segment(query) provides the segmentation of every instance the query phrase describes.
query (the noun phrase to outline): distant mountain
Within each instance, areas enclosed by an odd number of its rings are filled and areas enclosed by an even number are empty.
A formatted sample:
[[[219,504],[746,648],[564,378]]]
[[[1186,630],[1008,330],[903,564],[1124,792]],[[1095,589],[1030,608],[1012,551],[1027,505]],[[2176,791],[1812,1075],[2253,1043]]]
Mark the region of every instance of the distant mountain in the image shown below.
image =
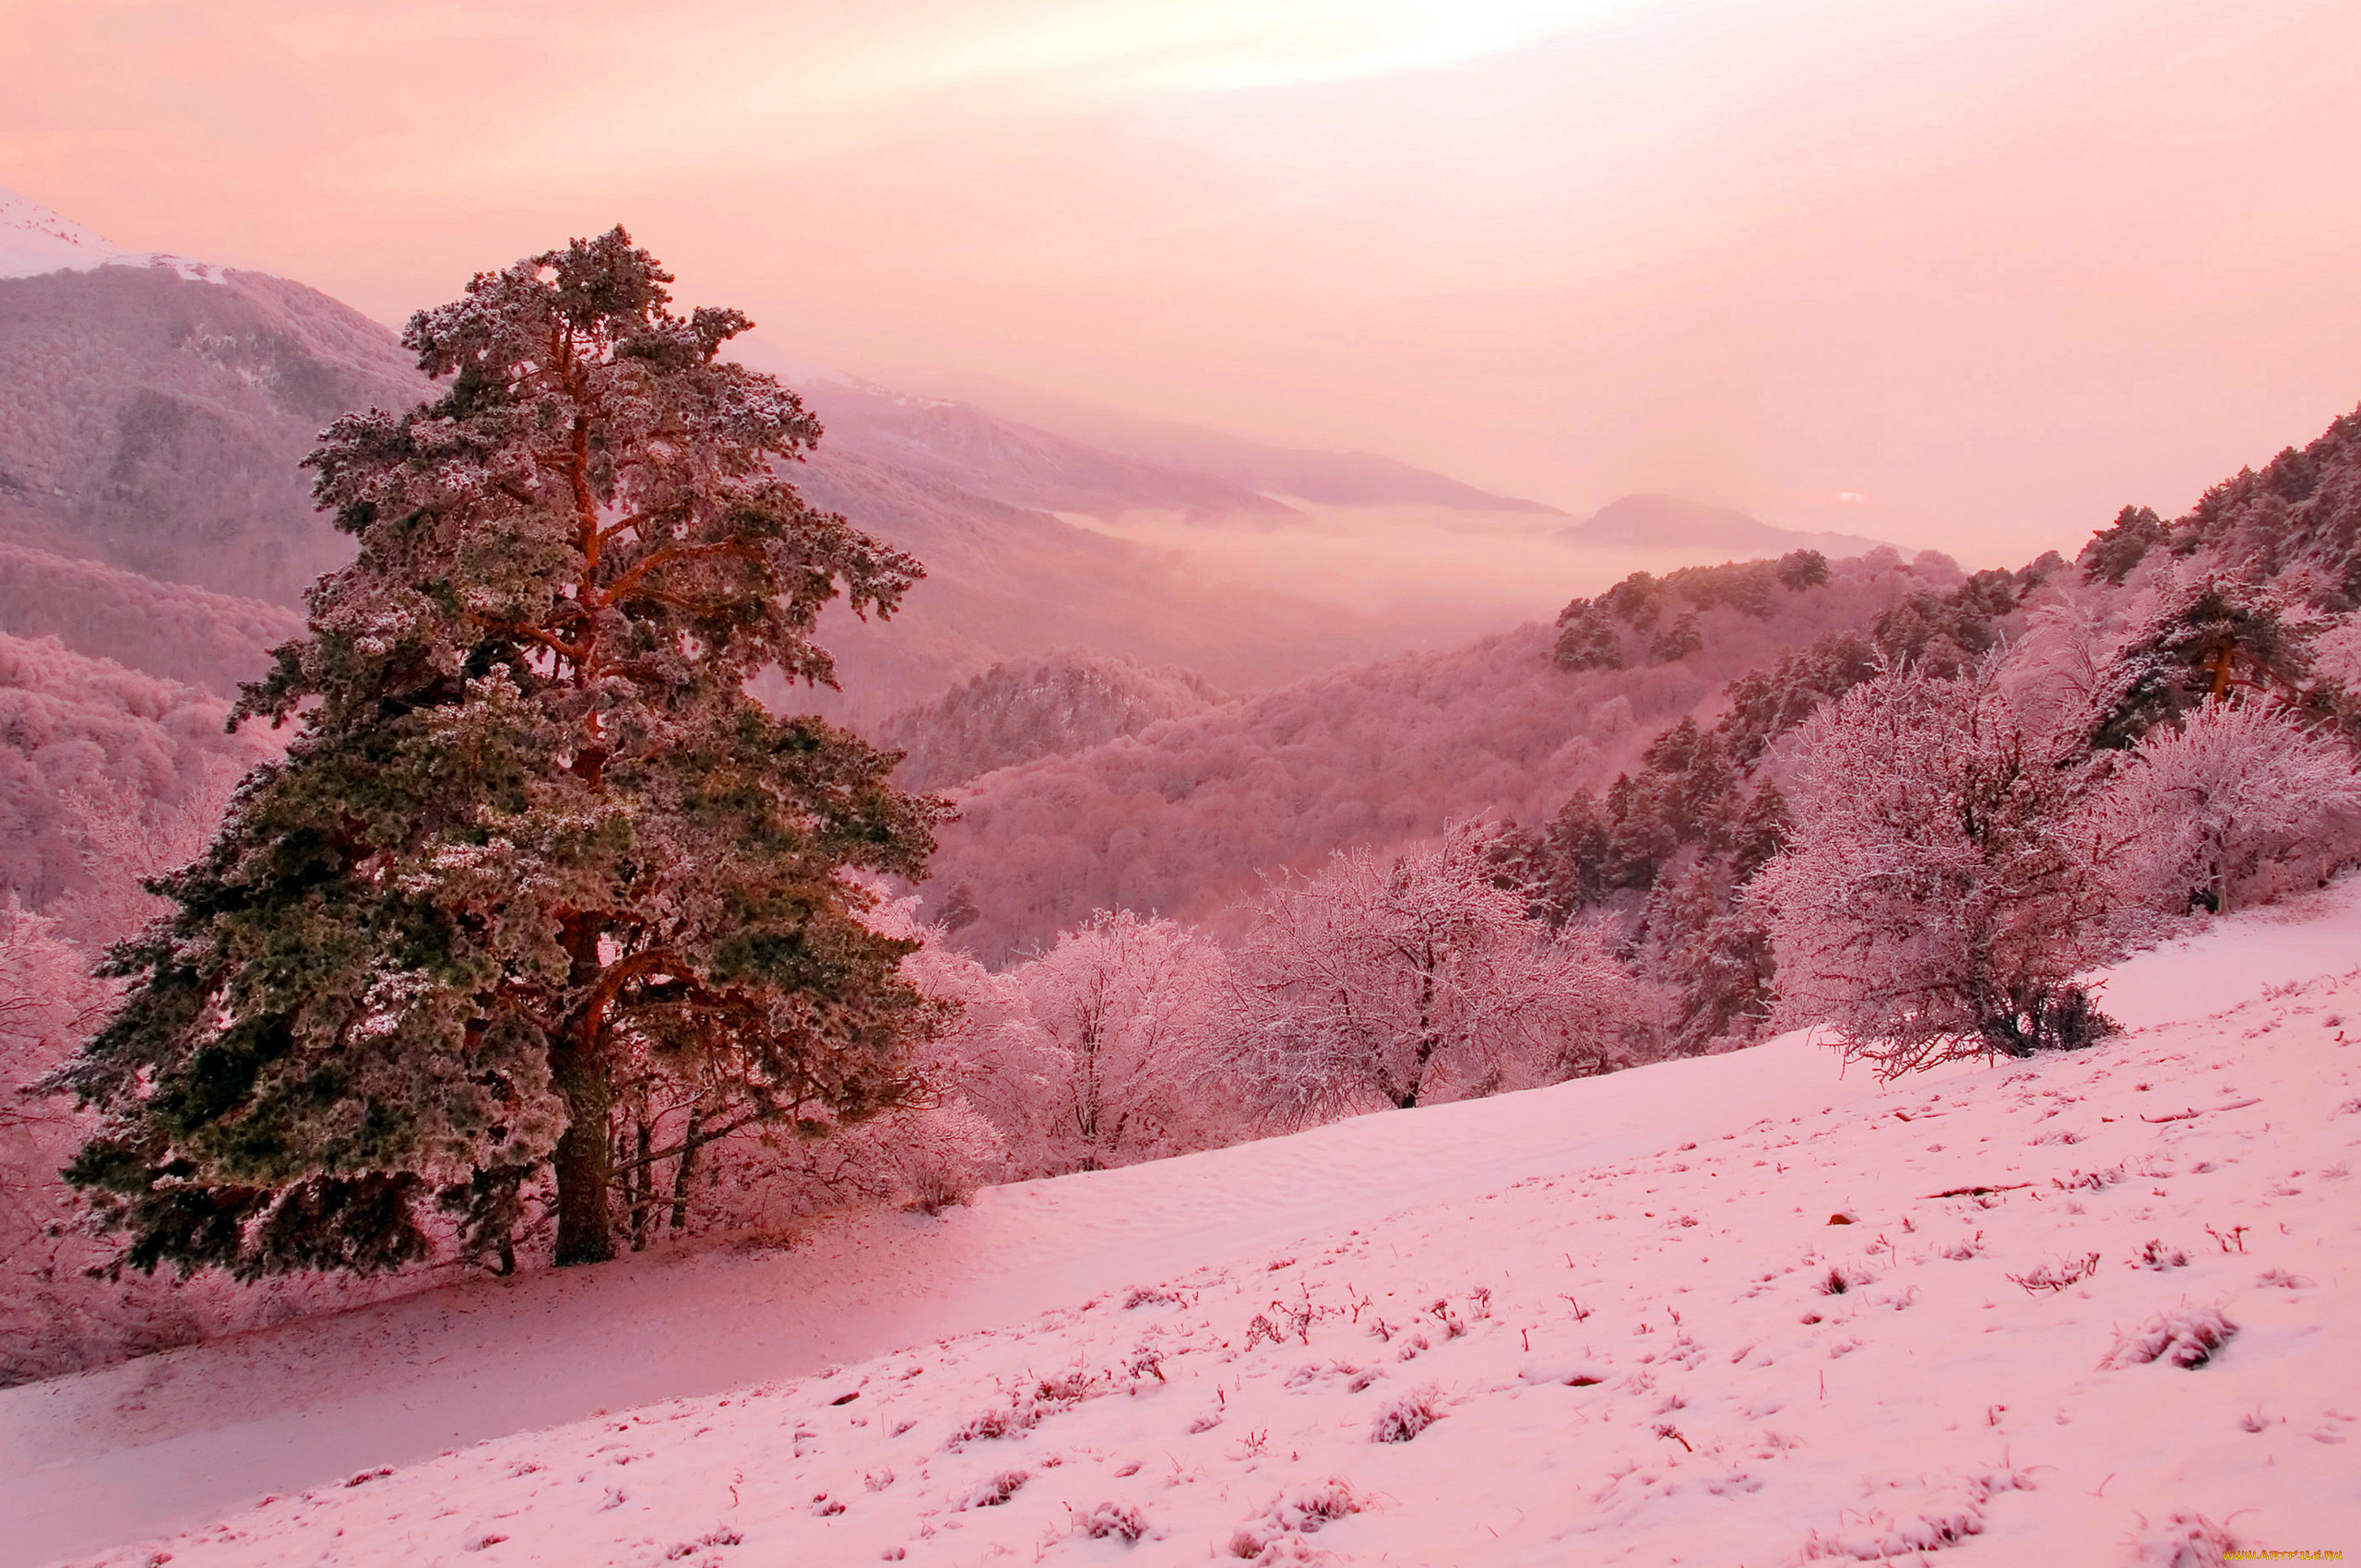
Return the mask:
[[[1145,667],[1133,660],[1067,647],[1041,656],[1001,662],[932,703],[902,711],[878,726],[877,742],[906,754],[896,771],[896,781],[908,789],[937,790],[1044,755],[1074,754],[1144,730],[1155,722],[1196,714],[1228,699],[1203,677],[1183,669]]]
[[[311,581],[350,559],[351,544],[313,509],[302,460],[329,421],[352,409],[409,407],[432,390],[387,327],[301,284],[263,274],[136,255],[22,198],[6,198],[0,225],[0,626],[221,692],[252,676]],[[1160,466],[955,404],[799,377],[828,431],[817,453],[791,476],[814,502],[919,556],[931,571],[889,625],[830,614],[822,639],[838,657],[845,692],[767,693],[775,701],[867,722],[940,694],[998,662],[1067,647],[1198,671],[1228,690],[1257,689],[1456,634],[1204,578],[1161,552],[1067,523],[1053,513],[1109,516],[1145,508],[1265,524],[1295,516],[1282,504],[1222,476]],[[141,578],[186,588],[147,592]]]
[[[1558,509],[1537,502],[1489,493],[1445,475],[1370,453],[1317,451],[1275,446],[1183,423],[1141,419],[1053,395],[996,383],[984,385],[974,400],[1001,413],[1146,463],[1211,476],[1264,494],[1344,506],[1421,505],[1484,512],[1559,515]]]
[[[314,576],[350,559],[351,546],[312,511],[308,475],[297,467],[328,421],[351,409],[411,403],[426,385],[385,327],[303,285],[247,270],[119,264],[72,226],[30,226],[18,208],[16,226],[4,231],[19,268],[63,256],[65,266],[29,276],[0,277],[0,537],[65,554],[89,554],[144,576],[292,605]]]
[[[905,470],[939,478],[978,495],[1010,505],[1109,517],[1138,510],[1179,511],[1193,521],[1236,517],[1261,523],[1301,517],[1267,494],[1213,474],[1145,462],[991,414],[966,403],[899,395],[867,383],[828,380],[800,388],[825,427],[827,449],[879,458]]]
[[[1433,627],[1204,577],[1149,549],[1071,525],[1043,511],[989,499],[929,470],[836,445],[833,431],[791,478],[807,498],[919,556],[929,574],[890,622],[860,621],[836,607],[824,618],[819,636],[838,660],[843,693],[765,691],[765,699],[867,724],[934,697],[1002,660],[1076,646],[1148,664],[1191,668],[1227,691],[1256,690],[1391,652],[1465,635],[1465,627]]]
[[[219,280],[224,269],[164,253],[134,253],[118,246],[57,213],[18,194],[0,188],[0,279],[38,276],[63,270],[82,271],[105,267],[125,267],[165,270],[191,279]]]
[[[1558,531],[1558,538],[1569,543],[1621,549],[1650,548],[1727,551],[1738,556],[1782,554],[1798,549],[1815,549],[1832,556],[1858,555],[1881,547],[1881,541],[1856,536],[1830,533],[1809,533],[1773,527],[1742,512],[1659,493],[1644,493],[1623,496],[1580,523]]]

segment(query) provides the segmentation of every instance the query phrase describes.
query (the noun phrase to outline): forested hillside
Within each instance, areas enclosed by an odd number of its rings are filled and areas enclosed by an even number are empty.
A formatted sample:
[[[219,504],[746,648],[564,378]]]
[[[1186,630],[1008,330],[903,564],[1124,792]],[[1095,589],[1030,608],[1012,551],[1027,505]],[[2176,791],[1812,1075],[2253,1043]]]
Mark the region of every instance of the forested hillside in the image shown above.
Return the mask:
[[[1434,834],[1453,819],[1543,817],[1582,785],[1600,786],[1635,762],[1655,733],[1686,714],[1708,716],[1726,683],[1828,633],[1861,629],[1915,595],[1950,591],[1963,580],[1957,566],[1939,555],[1906,563],[1891,551],[1825,565],[1826,579],[1790,588],[1769,563],[1671,578],[1667,614],[1644,635],[1624,626],[1628,667],[1566,668],[1551,657],[1561,633],[1532,625],[1443,654],[1402,657],[1332,673],[1150,729],[1077,755],[1045,759],[980,778],[957,796],[963,819],[944,831],[930,889],[931,908],[943,908],[963,887],[977,917],[959,935],[972,951],[995,963],[1103,907],[1203,917],[1256,885],[1256,873],[1311,864],[1344,845],[1392,845]]]
[[[257,760],[276,753],[280,741],[266,728],[251,727],[234,737],[222,731],[229,702],[210,693],[68,650],[53,638],[29,640],[0,634],[0,899],[14,897],[35,911],[53,911],[77,895],[124,892],[130,875],[154,873],[179,862],[172,858],[127,868],[115,864],[130,837],[168,831],[187,816],[185,841],[172,847],[183,860],[201,846],[231,781]],[[94,931],[107,940],[128,932],[119,928]]]
[[[297,466],[328,420],[350,409],[416,401],[423,383],[384,327],[312,289],[265,274],[231,270],[204,282],[157,267],[113,267],[0,280],[0,534],[39,542],[62,533],[129,571],[291,605],[314,576],[349,559],[351,547],[311,511],[309,477]]]
[[[1170,667],[1146,667],[1121,658],[1069,647],[1042,656],[998,663],[933,703],[904,710],[879,726],[878,742],[905,754],[896,778],[907,789],[937,790],[1041,756],[1076,753],[1137,732],[1154,722],[1196,714],[1228,699],[1195,672]]]
[[[109,659],[221,695],[235,696],[239,683],[259,678],[269,667],[271,650],[302,633],[302,616],[283,606],[163,581],[87,559],[67,557],[0,539],[0,631],[22,639],[53,636],[88,658]]]

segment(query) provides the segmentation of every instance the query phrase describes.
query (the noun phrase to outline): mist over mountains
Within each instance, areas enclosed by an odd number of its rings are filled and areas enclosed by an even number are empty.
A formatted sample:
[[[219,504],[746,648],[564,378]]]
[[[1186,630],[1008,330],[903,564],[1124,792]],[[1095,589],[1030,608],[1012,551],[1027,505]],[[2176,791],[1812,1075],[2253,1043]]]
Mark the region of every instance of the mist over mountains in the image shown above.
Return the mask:
[[[1523,558],[1556,511],[1378,456],[1288,450],[1208,431],[1035,398],[1044,422],[836,377],[803,384],[828,434],[798,481],[814,501],[921,557],[931,573],[887,628],[833,614],[825,636],[839,659],[842,692],[770,693],[776,702],[868,720],[930,700],[1000,661],[1074,647],[1153,666],[1180,666],[1232,693],[1264,689],[1359,660],[1463,641],[1514,618],[1478,593],[1411,603],[1368,594],[1341,604],[1315,572],[1254,569],[1238,543],[1284,534],[1299,556],[1394,561],[1414,578],[1423,559],[1473,574],[1531,577]],[[314,578],[349,560],[350,545],[313,511],[302,459],[326,422],[351,409],[414,403],[428,387],[387,328],[298,281],[122,249],[46,208],[0,192],[0,538],[13,552],[0,594],[0,626],[221,692],[261,670],[260,656]],[[93,571],[101,567],[204,592],[180,602]],[[1629,563],[1602,554],[1592,574],[1606,581]],[[1623,554],[1649,546],[1626,534]]]

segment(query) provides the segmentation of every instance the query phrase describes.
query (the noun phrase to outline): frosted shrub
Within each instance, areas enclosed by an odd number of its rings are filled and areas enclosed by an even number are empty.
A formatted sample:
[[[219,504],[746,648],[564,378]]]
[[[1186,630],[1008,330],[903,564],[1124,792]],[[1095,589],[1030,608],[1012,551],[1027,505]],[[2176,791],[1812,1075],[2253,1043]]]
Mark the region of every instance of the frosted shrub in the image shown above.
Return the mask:
[[[1786,849],[1757,875],[1750,897],[1768,917],[1784,1014],[1798,1023],[1826,1022],[1841,1032],[1848,1056],[1867,1059],[1885,1077],[1964,1056],[2082,1046],[2111,1028],[2073,978],[2106,953],[2110,900],[2094,867],[2106,846],[2078,809],[2073,745],[2030,733],[1992,683],[1992,666],[1952,682],[1907,669],[1888,671],[1813,717],[1797,732],[1798,761],[1787,798],[1795,825]]]
[[[1103,909],[1013,974],[1029,1002],[1034,1049],[1024,1068],[1032,1084],[1027,1175],[1097,1170],[1200,1146],[1211,1138],[1207,1075],[1201,1069],[1223,1003],[1220,951],[1174,921]]]
[[[1612,1057],[1631,1000],[1631,983],[1584,927],[1558,936],[1525,915],[1522,898],[1494,885],[1484,836],[1464,825],[1432,848],[1389,859],[1362,849],[1338,854],[1316,875],[1274,881],[1255,911],[1257,922],[1231,963],[1234,1021],[1225,1034],[1225,1066],[1267,1119],[1284,1123],[1386,1107],[1399,1108],[1594,1072]]]
[[[2128,905],[2170,916],[2199,907],[2217,912],[2264,899],[2293,885],[2311,885],[2361,851],[2361,777],[2351,751],[2328,732],[2301,722],[2282,705],[2250,699],[2212,703],[2189,714],[2177,729],[2160,727],[2148,732],[2107,792],[2104,810],[2124,849],[2112,861],[2112,872]]]

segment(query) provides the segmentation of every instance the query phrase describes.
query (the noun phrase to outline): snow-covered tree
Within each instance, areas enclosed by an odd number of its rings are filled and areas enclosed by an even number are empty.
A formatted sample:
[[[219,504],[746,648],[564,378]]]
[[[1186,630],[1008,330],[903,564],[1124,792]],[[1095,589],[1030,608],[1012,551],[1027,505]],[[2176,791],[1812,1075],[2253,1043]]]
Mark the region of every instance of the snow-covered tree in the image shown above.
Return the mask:
[[[1179,1150],[1199,1107],[1197,1084],[1221,993],[1222,964],[1218,951],[1177,922],[1121,911],[1100,911],[1080,929],[1064,933],[1050,949],[1014,971],[1028,998],[1038,1039],[1039,1126],[1045,1171],[1102,1169]]]
[[[2250,699],[2207,704],[2174,728],[2158,728],[2145,736],[2108,789],[2104,810],[2122,845],[2110,868],[2132,903],[2167,914],[2184,913],[2194,906],[2223,913],[2252,894],[2275,892],[2274,874],[2315,880],[2361,849],[2361,780],[2352,752],[2332,735],[2303,722],[2281,704]]]
[[[55,921],[28,911],[12,897],[0,900],[0,1384],[60,1367],[60,1354],[70,1355],[81,1305],[77,1266],[86,1262],[56,1171],[72,1152],[82,1122],[55,1099],[33,1096],[31,1086],[67,1057],[108,997],[81,951],[60,936]]]
[[[2090,742],[2100,749],[2128,749],[2157,725],[2174,723],[2197,707],[2238,693],[2293,697],[2300,692],[2311,672],[2311,642],[2318,629],[2314,615],[2271,587],[2211,570],[2194,570],[2162,585],[2159,598],[2116,650],[2095,700],[2095,722]]]
[[[651,1061],[706,1098],[714,1116],[823,1132],[888,1110],[907,1095],[906,1049],[935,1014],[896,971],[910,945],[871,930],[848,867],[920,875],[937,808],[889,787],[890,757],[815,719],[771,718],[743,689],[765,668],[826,683],[834,667],[812,630],[840,590],[857,612],[889,612],[919,573],[918,564],[807,505],[777,471],[821,434],[794,394],[717,354],[749,322],[733,310],[670,311],[668,275],[621,230],[476,277],[460,301],[414,316],[403,338],[442,395],[408,411],[342,417],[311,457],[319,502],[359,543],[359,559],[311,590],[308,632],[242,700],[238,716],[300,725],[285,762],[250,775],[204,858],[158,885],[176,909],[110,961],[132,984],[123,1006],[59,1079],[106,1114],[70,1170],[137,1267],[374,1270],[424,1255],[427,1205],[456,1211],[471,1253],[508,1244],[539,1182],[554,1186],[556,1263],[609,1257],[617,1228],[614,1121],[619,1080]]]
[[[1235,1016],[1222,1037],[1224,1064],[1268,1115],[1285,1121],[1420,1103],[1598,1072],[1617,1061],[1632,1011],[1631,981],[1604,953],[1586,924],[1556,934],[1525,916],[1523,897],[1494,884],[1485,833],[1461,825],[1433,846],[1392,858],[1359,849],[1338,852],[1318,874],[1275,881],[1256,909],[1256,923],[1231,961]]]
[[[2106,1027],[2073,978],[2104,952],[2111,904],[2098,867],[2106,849],[2081,807],[2075,744],[2031,732],[1995,685],[1990,663],[1963,678],[1942,681],[1912,668],[1889,670],[1816,715],[1798,730],[1787,798],[1792,822],[1785,850],[1756,875],[1749,895],[1768,919],[1783,1015],[1799,1023],[1826,1022],[1844,1035],[1848,1051],[1889,1075],[1964,1055],[2081,1045]]]

